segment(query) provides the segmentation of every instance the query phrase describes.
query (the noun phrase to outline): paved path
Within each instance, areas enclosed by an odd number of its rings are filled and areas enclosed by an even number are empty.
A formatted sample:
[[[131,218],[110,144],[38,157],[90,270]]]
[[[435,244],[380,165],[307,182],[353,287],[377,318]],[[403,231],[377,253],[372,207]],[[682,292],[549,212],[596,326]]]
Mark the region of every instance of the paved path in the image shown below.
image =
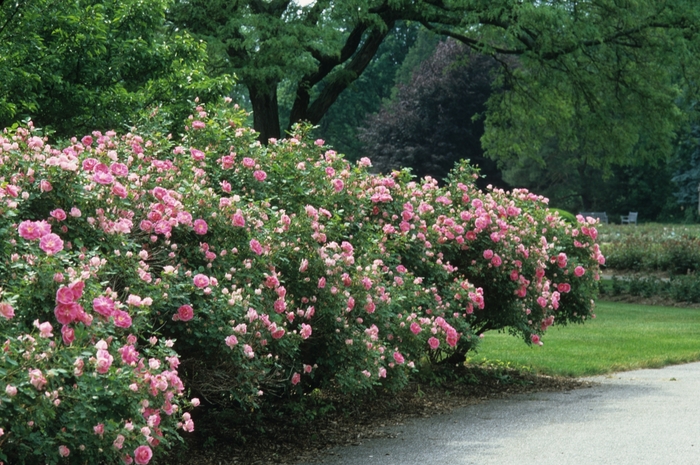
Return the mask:
[[[365,440],[361,445],[335,449],[315,463],[351,465],[443,465],[448,464],[509,465],[564,465],[613,464],[700,465],[700,362],[654,370],[640,370],[589,379],[601,384],[569,392],[539,393],[517,395],[505,400],[495,400],[457,410],[453,413],[409,421],[405,424],[384,429],[394,438]]]

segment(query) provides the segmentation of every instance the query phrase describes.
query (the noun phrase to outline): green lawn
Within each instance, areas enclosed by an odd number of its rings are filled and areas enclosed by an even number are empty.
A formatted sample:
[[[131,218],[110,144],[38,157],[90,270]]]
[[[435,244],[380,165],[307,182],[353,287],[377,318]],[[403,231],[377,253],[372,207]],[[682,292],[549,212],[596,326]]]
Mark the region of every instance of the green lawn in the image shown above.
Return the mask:
[[[544,346],[528,346],[522,341],[506,334],[494,332],[486,333],[477,353],[468,357],[471,362],[492,361],[508,362],[518,367],[528,367],[540,373],[569,376],[586,376],[633,369],[661,367],[666,365],[700,360],[700,309],[674,308],[603,302],[598,302],[595,313],[598,317],[582,325],[550,328],[543,338]]]

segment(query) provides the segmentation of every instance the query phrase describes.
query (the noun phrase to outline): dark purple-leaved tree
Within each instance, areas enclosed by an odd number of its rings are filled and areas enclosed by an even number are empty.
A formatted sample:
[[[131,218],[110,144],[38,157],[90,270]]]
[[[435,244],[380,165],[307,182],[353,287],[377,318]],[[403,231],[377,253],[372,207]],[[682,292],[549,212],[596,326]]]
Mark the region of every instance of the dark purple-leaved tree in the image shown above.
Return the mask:
[[[395,97],[376,114],[371,116],[360,130],[360,137],[377,170],[386,172],[403,167],[410,167],[415,175],[422,177],[428,175],[442,180],[459,159],[469,159],[473,165],[478,165],[486,176],[484,184],[504,185],[495,161],[485,158],[480,140],[484,132],[483,119],[478,117],[486,111],[486,103],[491,95],[495,73],[500,65],[494,58],[471,51],[467,46],[452,40],[439,44],[433,55],[419,66],[408,83],[400,86]]]

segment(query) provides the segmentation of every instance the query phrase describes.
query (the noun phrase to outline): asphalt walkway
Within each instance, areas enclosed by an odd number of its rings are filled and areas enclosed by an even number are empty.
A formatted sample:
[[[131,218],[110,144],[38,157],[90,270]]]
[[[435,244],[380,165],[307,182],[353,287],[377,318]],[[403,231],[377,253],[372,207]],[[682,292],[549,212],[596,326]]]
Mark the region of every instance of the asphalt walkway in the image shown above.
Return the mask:
[[[588,379],[599,384],[592,387],[566,392],[546,392],[517,395],[503,400],[495,400],[459,409],[449,414],[412,420],[403,425],[384,428],[390,437],[366,440],[360,445],[334,449],[314,463],[333,465],[453,465],[459,464],[498,465],[510,464],[525,465],[624,465],[629,464],[700,465],[700,362],[654,370],[641,370]]]

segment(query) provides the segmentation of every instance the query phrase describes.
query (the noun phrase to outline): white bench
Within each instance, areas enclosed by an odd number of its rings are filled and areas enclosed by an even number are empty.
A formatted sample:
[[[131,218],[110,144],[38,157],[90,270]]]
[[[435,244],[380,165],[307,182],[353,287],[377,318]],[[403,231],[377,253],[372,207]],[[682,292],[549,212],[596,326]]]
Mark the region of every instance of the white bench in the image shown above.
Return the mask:
[[[629,214],[625,216],[621,216],[621,224],[630,224],[634,223],[636,227],[637,223],[638,212],[629,212]]]

